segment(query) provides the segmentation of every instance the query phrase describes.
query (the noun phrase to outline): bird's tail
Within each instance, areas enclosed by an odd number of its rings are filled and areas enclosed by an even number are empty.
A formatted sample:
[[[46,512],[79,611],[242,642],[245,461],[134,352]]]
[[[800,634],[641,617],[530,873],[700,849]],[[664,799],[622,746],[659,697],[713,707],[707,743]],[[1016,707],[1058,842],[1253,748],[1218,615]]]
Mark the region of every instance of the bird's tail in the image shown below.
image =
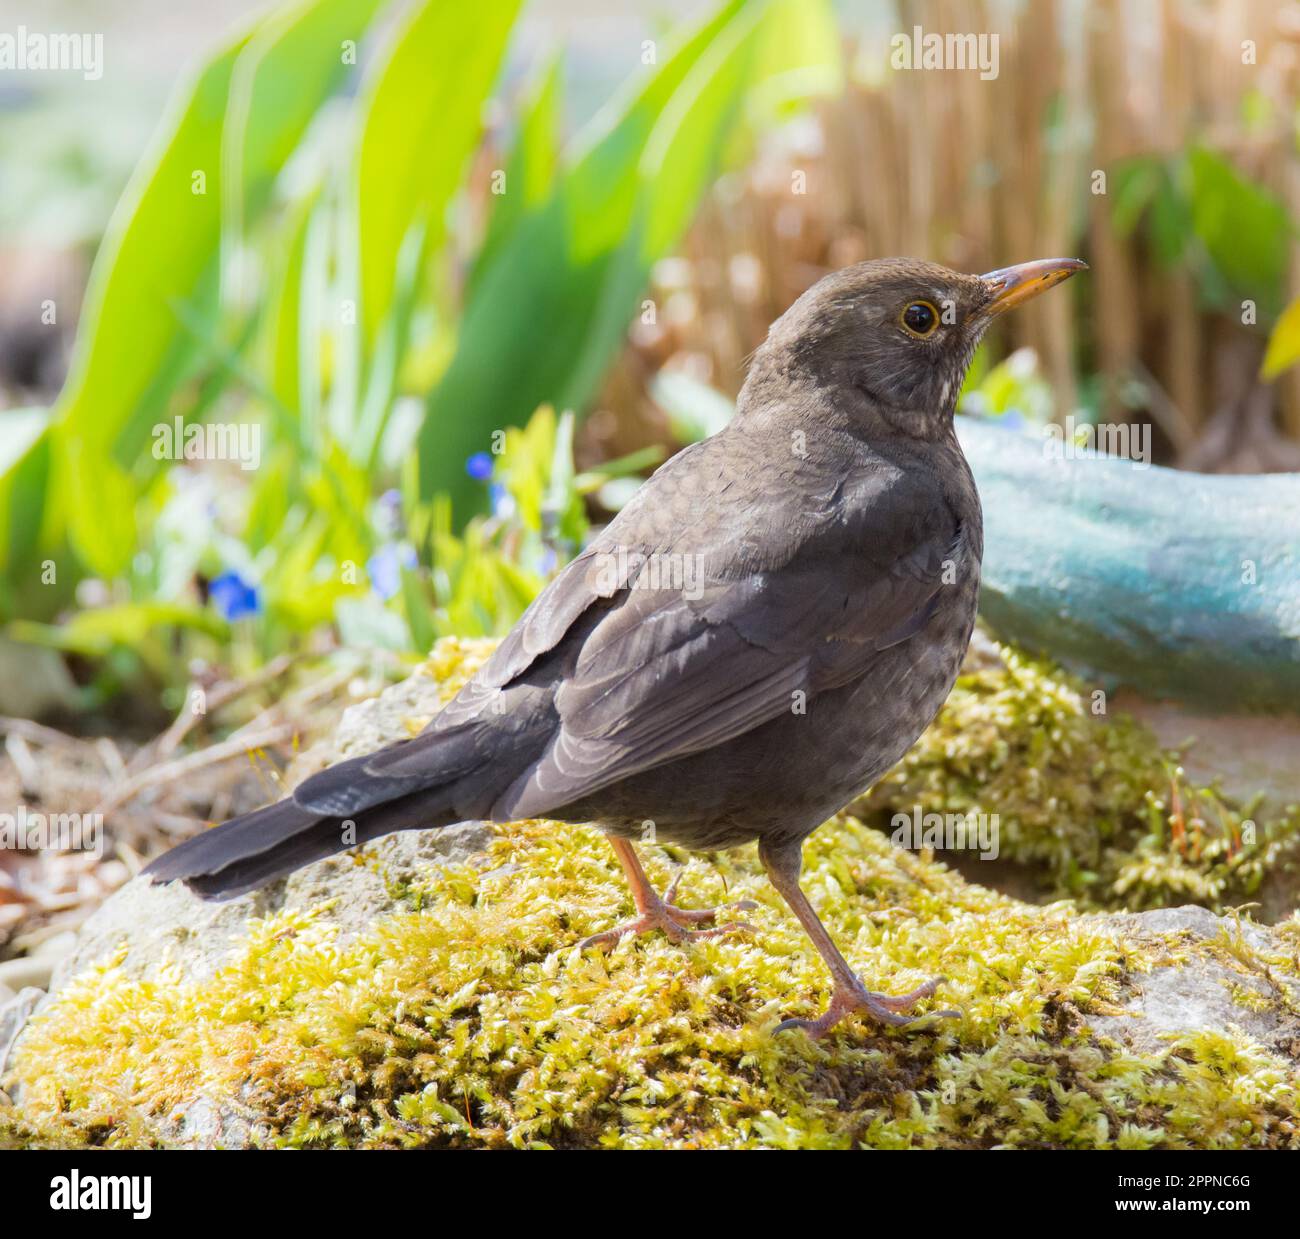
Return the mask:
[[[428,796],[418,793],[371,807],[346,818],[325,816],[288,798],[204,832],[155,859],[143,872],[158,882],[184,880],[197,894],[208,899],[226,899],[235,897],[308,864],[397,830],[446,826],[458,819],[449,810],[440,812]]]

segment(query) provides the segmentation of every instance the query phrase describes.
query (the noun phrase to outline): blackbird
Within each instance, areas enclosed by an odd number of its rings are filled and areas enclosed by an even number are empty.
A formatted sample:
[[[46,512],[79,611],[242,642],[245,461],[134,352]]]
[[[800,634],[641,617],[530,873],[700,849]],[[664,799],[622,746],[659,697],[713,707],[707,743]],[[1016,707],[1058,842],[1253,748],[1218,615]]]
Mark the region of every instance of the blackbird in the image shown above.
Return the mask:
[[[501,822],[526,818],[597,824],[607,834],[632,887],[637,917],[584,943],[606,945],[623,934],[662,931],[675,943],[749,928],[708,909],[684,909],[652,889],[631,841],[651,838],[709,851],[757,840],[761,862],[831,970],[834,992],[820,1019],[784,1021],[819,1037],[850,1012],[900,1026],[943,978],[898,996],[868,991],[836,947],[798,883],[803,839],[896,764],[935,716],[954,683],[976,619],[983,525],[977,491],[953,429],[954,407],[973,351],[993,318],[1086,267],[1075,259],[1045,259],[974,276],[908,258],[861,263],[823,278],[776,321],[754,356],[732,420],[721,432],[673,456],[532,604],[482,668],[418,736],[330,767],[303,782],[288,798],[201,834],[155,860],[145,871],[158,881],[182,879],[204,898],[234,897],[311,862],[395,831],[483,819]]]

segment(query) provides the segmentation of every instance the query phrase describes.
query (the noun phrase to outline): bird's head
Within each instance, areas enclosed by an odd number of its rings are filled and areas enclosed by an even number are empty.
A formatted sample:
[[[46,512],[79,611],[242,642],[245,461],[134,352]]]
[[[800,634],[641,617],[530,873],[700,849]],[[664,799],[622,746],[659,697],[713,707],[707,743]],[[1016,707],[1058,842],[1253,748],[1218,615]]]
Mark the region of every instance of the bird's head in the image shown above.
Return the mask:
[[[958,273],[931,262],[894,258],[862,263],[828,275],[811,288],[774,324],[760,353],[769,365],[775,361],[788,377],[800,376],[824,387],[852,391],[870,415],[879,416],[904,433],[927,438],[946,432],[974,349],[994,318],[1087,267],[1076,259],[1043,259],[978,275]]]

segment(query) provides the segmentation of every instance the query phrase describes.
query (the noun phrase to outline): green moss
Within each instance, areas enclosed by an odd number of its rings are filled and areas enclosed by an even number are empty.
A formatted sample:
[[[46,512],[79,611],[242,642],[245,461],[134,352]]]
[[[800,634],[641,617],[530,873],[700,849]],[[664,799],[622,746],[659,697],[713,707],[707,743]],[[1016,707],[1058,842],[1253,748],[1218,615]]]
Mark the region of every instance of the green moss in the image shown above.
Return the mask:
[[[651,878],[665,885],[677,860],[687,864],[682,901],[696,906],[751,898],[754,934],[677,948],[660,937],[626,939],[610,955],[577,950],[579,940],[629,914],[631,900],[610,850],[596,831],[525,821],[500,828],[485,863],[448,865],[401,889],[399,910],[344,943],[320,908],[288,911],[251,924],[217,973],[199,982],[177,964],[134,976],[119,956],[69,982],[25,1032],[12,1065],[23,1111],[0,1111],[0,1143],[158,1144],[176,1107],[200,1094],[263,1118],[258,1140],[285,1146],[952,1147],[1296,1147],[1300,1084],[1294,1065],[1241,1034],[1195,1033],[1139,1053],[1093,1033],[1092,1017],[1117,1014],[1129,984],[1148,969],[1202,953],[1239,975],[1242,1013],[1273,1005],[1295,1012],[1300,920],[1278,928],[1286,950],[1264,955],[1240,936],[1129,942],[1068,902],[1033,907],[973,884],[934,860],[901,851],[859,820],[843,816],[820,829],[806,846],[804,884],[827,925],[871,987],[903,991],[938,971],[949,978],[936,1004],[960,1007],[962,1016],[898,1031],[849,1020],[822,1043],[771,1030],[784,1016],[816,1014],[828,999],[826,969],[765,879],[751,847],[708,859],[643,848]],[[967,676],[942,720],[888,785],[939,809],[999,811],[1017,854],[1069,875],[1064,859],[1078,849],[1088,892],[1119,883],[1123,865],[1106,857],[1159,830],[1147,793],[1164,760],[1121,723],[1118,741],[1095,733],[1070,686],[1014,656],[1001,681]],[[486,649],[441,644],[432,669],[451,683],[469,673]],[[1090,813],[1107,842],[1099,851],[1084,827]]]
[[[1178,755],[1161,749],[1149,731],[1127,715],[1096,716],[1083,686],[1059,669],[1002,647],[1002,664],[962,675],[938,719],[903,760],[855,809],[866,821],[888,832],[894,813],[998,814],[1001,857],[1033,868],[1048,898],[1073,897],[1083,906],[1133,910],[1195,902],[1219,911],[1252,898],[1265,877],[1300,859],[1300,807],[1295,805],[1257,821],[1258,804],[1237,805],[1214,788],[1191,785],[1178,763]]]

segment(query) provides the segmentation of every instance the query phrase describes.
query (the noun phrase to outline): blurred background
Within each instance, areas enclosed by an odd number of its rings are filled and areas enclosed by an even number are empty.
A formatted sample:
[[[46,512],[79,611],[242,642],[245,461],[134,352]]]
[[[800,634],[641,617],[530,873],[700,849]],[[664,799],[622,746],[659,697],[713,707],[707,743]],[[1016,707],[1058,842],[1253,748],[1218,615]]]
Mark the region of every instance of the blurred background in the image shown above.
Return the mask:
[[[1196,473],[1264,473],[1300,469],[1300,167],[1296,153],[1300,5],[1269,0],[936,0],[890,3],[819,0],[483,0],[302,0],[286,3],[0,2],[0,709],[7,740],[0,799],[111,804],[128,845],[133,801],[161,761],[227,736],[236,751],[294,747],[337,693],[362,696],[407,670],[440,638],[499,635],[586,536],[674,449],[721,426],[767,325],[823,273],[869,257],[908,253],[977,272],[1044,255],[1079,255],[1093,272],[1001,324],[977,355],[961,407],[1009,435],[1041,438],[1046,422],[1148,426],[1156,462]],[[181,806],[154,804],[138,828],[182,833],[259,795],[195,765]],[[16,48],[33,33],[99,36],[100,62],[60,71],[16,64]],[[997,64],[914,67],[899,50],[928,36],[965,35]],[[44,763],[62,752],[55,795]]]

